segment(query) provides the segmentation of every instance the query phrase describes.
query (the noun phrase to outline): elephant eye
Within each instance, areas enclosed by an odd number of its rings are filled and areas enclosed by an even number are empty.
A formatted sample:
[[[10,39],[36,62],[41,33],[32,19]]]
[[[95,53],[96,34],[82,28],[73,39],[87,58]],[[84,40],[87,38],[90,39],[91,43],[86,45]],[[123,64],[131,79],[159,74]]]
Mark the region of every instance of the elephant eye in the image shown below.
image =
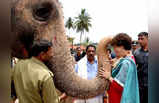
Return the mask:
[[[53,9],[51,3],[43,3],[41,4],[35,5],[35,7],[33,9],[33,15],[36,20],[41,21],[47,21],[51,15]]]

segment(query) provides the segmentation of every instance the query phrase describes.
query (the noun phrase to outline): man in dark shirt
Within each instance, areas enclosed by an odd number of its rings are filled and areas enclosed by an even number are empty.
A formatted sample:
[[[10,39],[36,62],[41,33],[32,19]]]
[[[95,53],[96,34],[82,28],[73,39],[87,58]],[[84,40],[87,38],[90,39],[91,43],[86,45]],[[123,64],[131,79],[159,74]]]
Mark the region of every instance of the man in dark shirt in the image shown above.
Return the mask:
[[[139,33],[138,37],[138,41],[140,44],[141,48],[137,49],[134,53],[134,54],[136,61],[138,72],[139,87],[140,93],[140,103],[148,103],[148,57],[149,53],[148,52],[148,33],[146,32],[143,32]]]
[[[76,50],[75,59],[77,63],[82,57],[83,57],[81,53],[81,48],[79,47],[77,47]]]

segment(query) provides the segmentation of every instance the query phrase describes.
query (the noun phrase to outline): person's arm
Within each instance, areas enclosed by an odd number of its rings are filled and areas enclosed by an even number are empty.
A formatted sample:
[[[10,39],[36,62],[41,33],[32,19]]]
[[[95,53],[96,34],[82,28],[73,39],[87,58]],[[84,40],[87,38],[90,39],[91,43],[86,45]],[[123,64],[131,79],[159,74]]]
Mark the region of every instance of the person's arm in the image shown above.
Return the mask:
[[[59,98],[56,92],[56,91],[52,77],[49,78],[42,83],[42,98],[44,103],[59,103]]]
[[[17,97],[14,84],[13,80],[11,80],[11,97],[14,102],[17,98]]]
[[[138,50],[135,50],[134,55],[135,62],[137,67],[138,67],[138,60],[137,58],[138,54],[137,56]]]
[[[108,79],[110,83],[109,88],[110,89],[112,90],[113,88],[113,90],[119,92],[117,93],[122,93],[123,89],[123,85],[115,78],[112,77],[110,72],[106,71],[100,71],[100,76],[106,79],[107,81]]]
[[[114,79],[112,78],[114,77],[109,77],[109,79],[108,80],[112,83]]]
[[[108,71],[104,69],[99,71],[99,75],[104,78],[108,80],[112,83],[114,81],[123,87],[125,83],[127,75],[127,73],[129,66],[128,62],[125,62],[125,64],[124,62],[120,68],[120,71],[119,72],[114,79],[111,75],[111,72]]]
[[[62,94],[59,98],[60,101],[66,98],[67,98],[67,97],[66,93],[62,93]]]
[[[11,98],[13,103],[14,103],[17,98],[15,87],[14,82],[13,75],[14,69],[12,67],[11,72]]]

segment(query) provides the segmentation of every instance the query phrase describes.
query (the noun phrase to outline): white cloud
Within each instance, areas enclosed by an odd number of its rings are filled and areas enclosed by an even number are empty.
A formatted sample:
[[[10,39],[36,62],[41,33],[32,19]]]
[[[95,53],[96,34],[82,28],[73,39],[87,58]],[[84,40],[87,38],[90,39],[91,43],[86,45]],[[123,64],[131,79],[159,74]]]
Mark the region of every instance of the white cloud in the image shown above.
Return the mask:
[[[92,28],[90,28],[90,32],[85,34],[88,36],[89,36],[90,40],[94,42],[99,42],[100,39],[106,36],[110,35],[114,35],[118,33],[123,32],[128,33],[133,39],[137,39],[137,34],[142,31],[148,31],[148,24],[147,1],[145,0],[59,0],[62,2],[65,20],[65,22],[68,17],[74,17],[78,15],[78,13],[80,13],[81,8],[86,8],[86,9],[92,18]],[[79,33],[78,33],[71,31],[71,34],[68,34],[76,38],[75,41],[75,42],[79,42]],[[68,31],[67,34],[69,33]],[[85,37],[84,35],[83,38]]]

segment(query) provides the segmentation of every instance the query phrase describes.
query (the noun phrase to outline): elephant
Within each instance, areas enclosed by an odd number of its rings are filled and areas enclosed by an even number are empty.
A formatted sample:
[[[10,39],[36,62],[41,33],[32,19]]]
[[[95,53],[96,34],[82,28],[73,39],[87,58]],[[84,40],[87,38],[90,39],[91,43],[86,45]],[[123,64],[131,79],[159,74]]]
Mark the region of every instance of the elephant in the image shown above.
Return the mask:
[[[11,5],[11,22],[12,32],[15,38],[13,41],[12,50],[12,55],[15,57],[20,58],[24,58],[22,54],[20,52],[22,48],[21,45],[21,42],[17,41],[20,34],[23,38],[25,38],[24,34],[33,36],[33,39],[27,41],[29,42],[26,43],[31,43],[35,41],[36,40],[44,39],[53,42],[53,47],[52,45],[54,56],[49,60],[48,65],[49,69],[53,72],[54,76],[54,81],[56,88],[62,92],[64,92],[69,96],[78,98],[83,99],[94,97],[100,94],[104,93],[104,92],[109,85],[109,81],[105,79],[100,77],[98,73],[97,75],[94,79],[90,80],[83,79],[77,75],[74,69],[75,65],[75,61],[70,52],[69,43],[66,35],[64,23],[64,18],[61,5],[59,1],[57,0],[12,0]],[[111,72],[111,66],[109,62],[107,62],[109,57],[106,49],[108,45],[111,41],[111,38],[103,38],[99,43],[97,48],[98,64],[98,70],[102,69],[106,69]]]

